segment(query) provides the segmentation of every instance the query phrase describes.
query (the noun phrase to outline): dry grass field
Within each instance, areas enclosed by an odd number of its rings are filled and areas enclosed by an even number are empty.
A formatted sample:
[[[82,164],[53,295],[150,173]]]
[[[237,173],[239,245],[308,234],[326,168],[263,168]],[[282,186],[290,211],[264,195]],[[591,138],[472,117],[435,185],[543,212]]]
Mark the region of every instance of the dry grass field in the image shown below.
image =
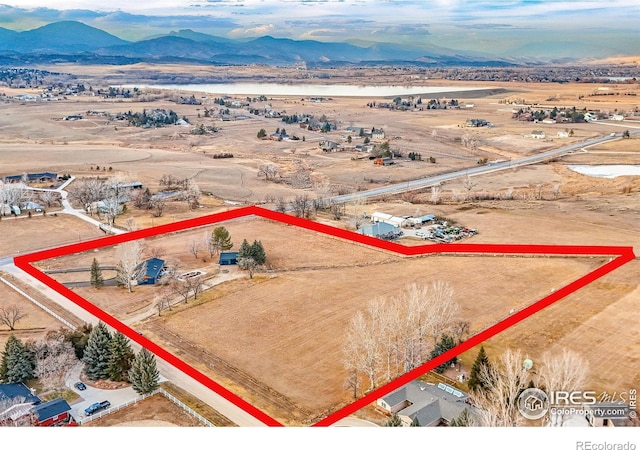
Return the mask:
[[[366,107],[373,98],[337,97],[318,103],[290,97],[269,98],[268,104],[283,113],[323,115],[339,124],[337,132],[317,133],[262,117],[229,122],[201,117],[204,107],[213,108],[214,94],[206,94],[203,105],[180,105],[170,100],[174,92],[149,92],[156,100],[148,102],[81,96],[44,104],[7,101],[0,104],[0,176],[25,172],[54,171],[81,176],[111,176],[141,181],[153,191],[159,190],[159,179],[164,173],[195,180],[204,193],[202,208],[189,212],[183,204],[170,203],[161,219],[131,208],[118,222],[133,217],[140,228],[221,211],[229,207],[222,199],[251,204],[308,193],[313,198],[316,190],[286,183],[295,172],[308,175],[309,185],[332,184],[344,192],[372,188],[475,165],[479,159],[500,160],[515,158],[639,126],[631,120],[574,124],[518,122],[512,118],[513,102],[629,113],[640,106],[638,85],[454,82],[364,69],[331,73],[334,83],[490,87],[495,90],[462,100],[474,104],[473,108],[400,112]],[[340,339],[352,314],[377,296],[391,295],[406,283],[445,279],[454,286],[462,315],[477,331],[605,262],[598,258],[432,257],[409,259],[263,220],[238,220],[226,223],[237,250],[243,238],[262,240],[268,256],[269,273],[219,284],[199,300],[135,325],[151,338],[267,412],[287,423],[300,424],[321,416],[350,400],[342,385]],[[441,185],[443,203],[431,205],[429,190],[371,202],[363,209],[402,215],[436,214],[481,232],[466,242],[633,246],[640,255],[640,177],[592,178],[571,171],[566,164],[638,164],[638,137],[632,137],[588,148],[547,163],[474,177],[472,193],[500,197],[513,190],[513,200],[464,201],[464,179]],[[640,352],[637,330],[638,264],[636,260],[486,342],[490,358],[508,347],[521,349],[536,361],[546,349],[574,348],[590,361],[590,388],[614,391],[634,387],[640,382],[636,368]],[[7,256],[99,236],[102,232],[73,218],[62,216],[0,221],[0,241]],[[317,144],[326,139],[346,144],[346,126],[383,127],[393,150],[421,152],[424,161],[401,161],[391,166],[375,166],[362,152],[323,153]],[[191,127],[137,128],[94,115],[78,121],[63,121],[63,117],[92,110],[113,113],[156,108],[172,109],[192,123],[219,126],[221,131],[204,137],[190,134]],[[140,286],[131,295],[119,288],[77,288],[77,292],[124,321],[152,312],[155,286]],[[192,239],[202,240],[203,229],[146,240],[146,247],[163,247],[165,260],[177,262],[184,270],[205,269],[213,282],[222,275],[204,251],[196,258],[186,249]],[[117,73],[104,66],[59,66],[54,69],[75,73],[94,83],[129,84],[160,70],[179,77],[185,66],[139,64],[119,68]],[[86,267],[95,255],[103,265],[116,264],[114,248],[44,262],[41,267]],[[206,68],[195,66],[187,69],[223,82],[231,71],[236,81],[253,80],[255,68]],[[288,142],[260,141],[255,136],[260,127],[270,133],[283,125],[302,140]],[[294,82],[302,75],[296,70],[264,68],[263,81]],[[275,183],[257,177],[258,168],[264,163],[276,164],[284,181]],[[468,128],[463,125],[471,117],[491,121],[494,127]],[[317,221],[350,228],[351,222],[318,215]],[[33,315],[29,326],[47,328],[47,318]],[[548,136],[542,141],[523,137],[538,128]],[[477,351],[463,355],[463,367],[469,367]],[[478,141],[477,147],[464,147],[463,136]],[[213,159],[213,154],[231,152],[235,158]],[[571,138],[557,138],[558,131],[574,130]],[[26,92],[1,88],[9,96]],[[423,244],[427,241],[403,240],[406,245]]]
[[[43,217],[35,215],[31,218],[21,218],[15,219],[7,217],[0,220],[0,243],[2,255],[13,255],[29,253],[33,251],[96,238],[105,235],[97,227],[74,217],[62,214],[55,216],[49,214]]]
[[[4,351],[4,347],[7,339],[12,334],[23,341],[32,340],[39,340],[45,337],[49,331],[56,331],[63,327],[63,324],[9,287],[3,283],[0,283],[0,294],[1,304],[4,308],[15,304],[27,315],[17,322],[15,331],[10,331],[6,325],[0,323],[0,352]]]
[[[452,285],[461,308],[461,318],[470,322],[472,333],[486,328],[507,315],[511,309],[520,309],[604,263],[604,259],[534,258],[475,256],[465,257],[443,256],[407,258],[263,219],[245,219],[225,222],[234,242],[253,237],[261,240],[265,247],[271,272],[251,279],[245,278],[215,286],[197,301],[181,305],[159,317],[153,315],[153,298],[158,286],[138,286],[131,295],[121,288],[77,288],[79,294],[124,321],[149,310],[151,318],[133,326],[152,339],[281,420],[291,423],[306,423],[349,401],[348,394],[341,388],[345,375],[341,360],[342,339],[350,319],[356,311],[365,309],[373,298],[394,296],[406,284],[445,280]],[[204,231],[195,230],[155,238],[152,245],[165,247],[167,256],[180,260],[185,270],[197,268],[214,272],[212,262],[197,260],[187,252],[185,243],[193,236],[199,238]],[[85,267],[96,254],[92,252],[46,261],[47,267]],[[113,248],[98,251],[100,263],[114,264],[106,256],[115,257]]]

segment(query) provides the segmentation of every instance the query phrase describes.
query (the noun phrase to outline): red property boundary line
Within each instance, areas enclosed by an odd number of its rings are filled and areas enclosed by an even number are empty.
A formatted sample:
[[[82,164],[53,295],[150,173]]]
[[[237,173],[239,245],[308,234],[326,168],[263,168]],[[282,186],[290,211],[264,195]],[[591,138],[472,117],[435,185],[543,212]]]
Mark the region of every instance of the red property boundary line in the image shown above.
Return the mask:
[[[135,331],[115,318],[31,265],[32,263],[51,258],[82,252],[135,240],[171,233],[253,215],[340,238],[407,256],[442,253],[457,254],[503,254],[606,256],[613,257],[610,261],[549,295],[480,332],[457,346],[368,394],[316,423],[314,426],[328,426],[382,397],[458,355],[470,349],[629,262],[635,258],[632,247],[612,246],[537,245],[511,244],[432,244],[410,247],[280,213],[255,206],[250,206],[215,214],[64,246],[15,257],[15,265],[87,311],[102,321],[209,388],[267,425],[272,426],[283,426],[279,422],[161,347]]]

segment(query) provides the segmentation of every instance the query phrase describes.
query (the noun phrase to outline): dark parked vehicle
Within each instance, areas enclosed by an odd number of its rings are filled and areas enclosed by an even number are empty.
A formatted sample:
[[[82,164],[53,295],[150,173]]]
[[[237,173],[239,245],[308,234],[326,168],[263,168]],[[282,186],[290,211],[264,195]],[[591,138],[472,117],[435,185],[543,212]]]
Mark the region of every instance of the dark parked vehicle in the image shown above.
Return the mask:
[[[86,390],[86,386],[85,384],[81,382],[78,382],[74,384],[74,386],[75,388],[81,391]]]
[[[102,410],[107,408],[111,406],[110,402],[108,401],[103,401],[101,402],[92,404],[87,408],[85,410],[86,415],[91,415]]]

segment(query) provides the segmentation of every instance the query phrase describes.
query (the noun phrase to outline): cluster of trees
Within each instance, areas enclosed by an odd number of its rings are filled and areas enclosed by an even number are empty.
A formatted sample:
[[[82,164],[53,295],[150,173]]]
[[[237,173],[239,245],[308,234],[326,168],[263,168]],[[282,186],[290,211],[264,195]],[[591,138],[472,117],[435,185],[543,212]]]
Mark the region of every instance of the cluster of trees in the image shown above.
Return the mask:
[[[410,160],[415,161],[421,161],[422,159],[422,157],[420,153],[414,152],[409,152],[408,157]]]
[[[10,335],[6,343],[0,364],[0,382],[9,383],[25,382],[32,379],[37,378],[46,390],[60,384],[65,373],[77,360],[73,345],[65,333],[57,332],[51,332],[42,341],[29,341],[24,343],[14,335]]]
[[[141,394],[153,392],[159,386],[159,373],[156,366],[155,357],[147,350],[143,348],[137,355],[132,351],[129,341],[122,333],[118,332],[111,334],[104,323],[100,322],[93,329],[89,336],[82,360],[85,364],[85,373],[90,380],[108,379],[114,381],[127,381],[131,383],[134,390]]]
[[[250,245],[246,239],[244,239],[238,251],[238,266],[242,269],[247,270],[251,279],[257,267],[265,264],[266,260],[266,254],[263,246],[260,241],[256,240]]]
[[[141,112],[133,113],[130,111],[124,114],[124,116],[132,126],[141,127],[162,127],[166,125],[175,124],[180,120],[179,116],[173,110],[155,109],[148,113],[146,109]],[[181,119],[188,123],[187,117]]]
[[[526,421],[520,412],[518,406],[518,400],[521,393],[528,388],[536,387],[547,392],[565,391],[570,392],[584,389],[588,374],[588,362],[576,353],[567,349],[543,354],[535,370],[528,370],[523,363],[525,358],[520,350],[507,350],[494,362],[490,361],[483,347],[481,347],[470,372],[468,383],[471,393],[471,401],[477,408],[474,414],[468,414],[456,421],[456,426],[492,426],[509,427],[525,425]],[[565,416],[561,414],[549,414],[543,421],[551,426],[562,426]]]
[[[362,375],[368,380],[367,390],[372,390],[381,382],[386,382],[421,365],[433,357],[433,351],[442,352],[449,342],[451,335],[454,342],[459,342],[468,328],[468,324],[457,320],[458,304],[454,301],[452,288],[445,282],[434,282],[430,286],[414,284],[407,285],[396,297],[388,299],[379,299],[372,302],[366,311],[359,311],[353,317],[350,323],[343,348],[343,365],[348,372],[347,385],[353,391],[354,399],[358,394]],[[438,346],[438,339],[445,343]]]

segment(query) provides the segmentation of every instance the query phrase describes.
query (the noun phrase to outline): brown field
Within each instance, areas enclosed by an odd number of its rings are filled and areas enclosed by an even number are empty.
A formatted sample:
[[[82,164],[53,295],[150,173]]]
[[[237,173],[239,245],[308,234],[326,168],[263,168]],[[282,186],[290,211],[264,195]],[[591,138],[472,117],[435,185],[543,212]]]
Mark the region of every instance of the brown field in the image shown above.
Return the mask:
[[[565,347],[577,352],[590,363],[585,389],[611,393],[636,389],[640,383],[640,374],[637,369],[640,351],[640,334],[636,325],[640,317],[637,303],[640,297],[636,275],[640,266],[636,260],[560,301],[491,339],[484,344],[490,359],[495,359],[507,348],[520,349],[536,362],[545,351],[558,351]],[[470,368],[477,354],[478,347],[462,355],[463,367]]]
[[[511,159],[595,137],[638,127],[632,120],[562,125],[513,121],[511,101],[629,113],[640,106],[638,85],[606,85],[611,95],[601,96],[598,84],[496,83],[420,79],[407,72],[383,73],[377,69],[332,72],[332,82],[356,84],[415,84],[490,87],[494,90],[463,101],[476,105],[471,109],[404,112],[367,108],[366,103],[374,99],[340,97],[319,103],[284,97],[268,99],[275,110],[326,116],[338,122],[339,131],[317,134],[274,119],[257,118],[228,122],[197,117],[205,107],[214,107],[211,93],[201,106],[175,104],[172,92],[149,92],[156,100],[147,102],[79,96],[47,104],[6,102],[1,104],[0,161],[3,175],[49,170],[81,176],[116,176],[141,181],[155,191],[162,173],[195,180],[204,193],[203,207],[189,212],[182,203],[169,203],[161,219],[131,208],[119,221],[120,226],[131,216],[140,228],[216,212],[231,207],[221,199],[253,204],[307,193],[314,198],[314,190],[256,178],[260,164],[276,163],[285,181],[296,172],[305,172],[313,185],[328,183],[345,192],[372,188],[475,165],[479,159],[498,160]],[[289,423],[304,423],[350,401],[342,386],[339,339],[351,315],[375,296],[389,295],[405,282],[444,279],[453,284],[464,315],[476,331],[603,263],[601,259],[454,257],[447,256],[407,259],[266,221],[240,220],[226,223],[237,249],[243,238],[262,240],[273,273],[219,284],[206,297],[138,325],[145,334],[264,410]],[[442,204],[430,204],[430,192],[412,193],[367,204],[364,212],[382,211],[400,215],[437,214],[481,231],[467,242],[633,246],[640,255],[640,177],[594,178],[571,172],[565,164],[638,164],[638,136],[588,148],[547,163],[478,176],[471,194],[486,194],[497,199],[513,188],[514,200],[464,200],[464,179],[442,185]],[[490,358],[508,347],[519,348],[536,360],[545,350],[572,347],[589,359],[591,388],[616,391],[638,386],[638,307],[637,260],[486,342]],[[0,242],[6,255],[102,236],[100,231],[74,218],[61,216],[0,221]],[[354,152],[324,153],[317,146],[325,138],[346,144],[346,126],[384,127],[393,149],[436,157],[436,163],[403,161],[388,167],[375,166],[363,154]],[[172,109],[193,123],[220,126],[220,132],[206,136],[190,135],[190,126],[142,129],[95,116],[78,121],[62,121],[63,116],[94,110],[114,113],[154,108]],[[123,290],[80,288],[76,291],[122,320],[132,321],[151,313],[156,287],[140,286],[130,295]],[[129,83],[160,71],[180,78],[185,66],[137,64],[112,73],[111,67],[63,65],[53,70],[71,71],[96,85]],[[147,240],[148,246],[163,246],[166,259],[176,261],[185,269],[205,269],[212,281],[225,279],[207,255],[195,258],[185,249],[192,238],[201,239],[203,229]],[[49,261],[41,267],[87,267],[95,255],[105,265],[116,263],[113,248]],[[255,78],[255,68],[208,68],[193,66],[190,73],[239,81]],[[262,127],[269,133],[282,126],[306,141],[278,142],[257,140],[256,133]],[[297,81],[301,75],[296,70],[260,68],[263,81]],[[483,118],[496,125],[491,128],[464,128],[468,118]],[[352,228],[352,220],[334,221],[323,213],[315,219],[339,227]],[[536,140],[523,137],[534,129],[543,129],[548,139]],[[461,139],[465,134],[479,141],[477,148],[464,148]],[[469,367],[477,351],[463,355],[463,370]],[[213,153],[232,152],[234,159],[212,159]],[[572,138],[556,138],[557,131],[574,130]],[[426,241],[403,239],[405,245],[422,244]],[[0,88],[9,96],[26,92]]]
[[[74,217],[58,213],[57,217],[50,215],[44,216],[35,216],[31,218],[24,218],[12,219],[7,217],[0,220],[0,242],[2,255],[11,255],[22,254],[41,249],[93,239],[105,235],[97,227]]]
[[[91,427],[132,426],[138,427],[159,426],[169,426],[192,427],[201,426],[200,422],[162,395],[158,394],[123,409],[87,423],[83,426]]]
[[[443,256],[400,260],[373,269],[353,268],[330,269],[290,273],[258,283],[251,283],[235,292],[220,296],[213,290],[214,300],[191,308],[183,308],[143,324],[140,329],[150,331],[172,350],[181,353],[186,361],[201,368],[201,353],[183,354],[183,341],[189,342],[281,393],[299,407],[291,415],[268,404],[263,406],[282,420],[305,421],[304,412],[316,417],[349,400],[342,387],[346,374],[341,363],[342,340],[350,319],[356,311],[364,309],[373,298],[394,296],[407,282],[427,282],[444,279],[454,287],[462,318],[470,322],[472,332],[479,331],[506,316],[511,308],[519,309],[593,269],[602,261],[593,260],[472,257],[464,258]],[[252,401],[261,406],[264,401],[239,383]],[[216,364],[212,370],[206,366],[201,369],[216,376]],[[180,344],[174,341],[178,335]]]
[[[18,306],[26,315],[23,319],[19,320],[16,325],[16,329],[12,333],[6,325],[0,323],[0,352],[4,350],[5,343],[11,333],[24,342],[28,340],[40,340],[50,331],[56,331],[63,327],[63,324],[6,285],[0,282],[0,291],[1,305],[4,307],[12,305]]]

